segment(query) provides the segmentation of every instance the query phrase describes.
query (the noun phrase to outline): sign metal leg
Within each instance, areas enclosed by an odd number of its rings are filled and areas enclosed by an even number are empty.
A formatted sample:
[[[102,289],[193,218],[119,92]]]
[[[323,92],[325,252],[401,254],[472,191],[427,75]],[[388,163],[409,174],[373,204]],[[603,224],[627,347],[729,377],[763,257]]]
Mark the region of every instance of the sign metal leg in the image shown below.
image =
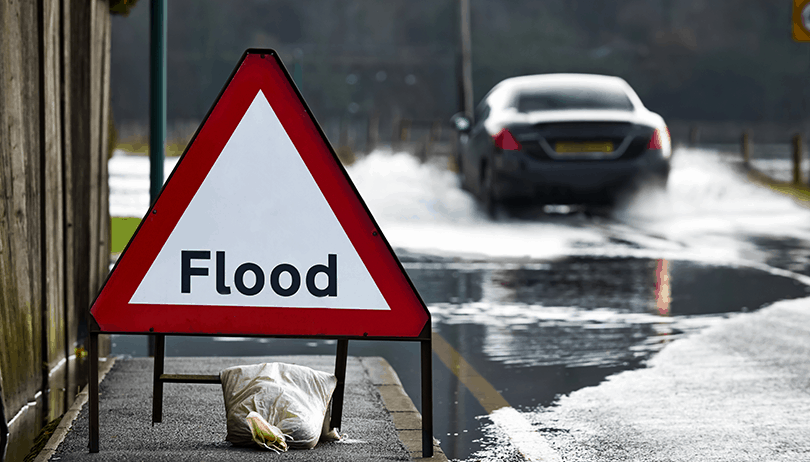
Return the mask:
[[[433,456],[433,408],[432,385],[432,340],[429,338],[420,342],[421,348],[421,367],[422,389],[421,393],[422,397],[422,456],[428,458]]]
[[[337,378],[337,384],[332,399],[331,428],[336,428],[340,429],[341,425],[344,398],[345,382],[345,378],[347,365],[348,351],[348,339],[339,339],[337,343],[336,363],[335,368],[335,374]]]
[[[98,372],[99,353],[98,348],[98,332],[91,332],[89,338],[89,354],[90,360],[88,389],[89,397],[89,453],[99,453],[99,395]]]
[[[153,398],[153,405],[152,420],[153,424],[162,422],[162,418],[163,382],[160,377],[164,371],[165,343],[165,334],[154,334],[155,344],[154,369]]]

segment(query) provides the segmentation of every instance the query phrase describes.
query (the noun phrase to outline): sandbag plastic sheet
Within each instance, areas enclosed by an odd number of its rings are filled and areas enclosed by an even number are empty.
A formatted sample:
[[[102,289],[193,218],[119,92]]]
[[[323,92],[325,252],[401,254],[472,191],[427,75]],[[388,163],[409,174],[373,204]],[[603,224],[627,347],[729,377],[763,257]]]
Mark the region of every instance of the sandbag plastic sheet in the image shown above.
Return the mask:
[[[337,431],[328,428],[328,407],[338,379],[332,374],[297,365],[276,362],[232,367],[220,372],[227,419],[227,433],[226,440],[235,445],[258,445],[281,453],[288,448],[308,449],[314,447],[320,439],[330,440],[339,439]],[[274,441],[279,436],[283,436],[283,441]],[[265,421],[261,423],[256,414]],[[277,429],[282,435],[276,435]]]

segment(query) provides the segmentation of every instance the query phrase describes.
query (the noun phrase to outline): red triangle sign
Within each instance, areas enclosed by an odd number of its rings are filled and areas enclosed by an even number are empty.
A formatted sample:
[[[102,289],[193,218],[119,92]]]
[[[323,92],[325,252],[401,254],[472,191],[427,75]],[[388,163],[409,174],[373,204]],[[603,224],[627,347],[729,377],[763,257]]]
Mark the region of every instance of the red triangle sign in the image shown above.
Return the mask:
[[[90,310],[99,332],[290,336],[294,337],[333,336],[376,338],[419,337],[430,327],[430,315],[274,51],[248,49],[175,168],[157,200],[118,261]]]

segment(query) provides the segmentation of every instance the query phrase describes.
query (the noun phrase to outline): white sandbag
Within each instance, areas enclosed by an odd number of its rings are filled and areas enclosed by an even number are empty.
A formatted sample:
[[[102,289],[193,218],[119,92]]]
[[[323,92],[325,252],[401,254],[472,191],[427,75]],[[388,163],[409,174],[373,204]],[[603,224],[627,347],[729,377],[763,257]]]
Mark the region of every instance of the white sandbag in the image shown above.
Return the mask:
[[[338,439],[337,432],[329,429],[327,410],[338,379],[332,374],[314,370],[308,367],[282,363],[266,363],[228,368],[220,372],[227,418],[227,433],[226,440],[236,445],[250,445],[254,443],[275,451],[284,451],[288,448],[313,448],[323,435],[324,439]],[[278,430],[284,435],[284,442],[276,441]]]

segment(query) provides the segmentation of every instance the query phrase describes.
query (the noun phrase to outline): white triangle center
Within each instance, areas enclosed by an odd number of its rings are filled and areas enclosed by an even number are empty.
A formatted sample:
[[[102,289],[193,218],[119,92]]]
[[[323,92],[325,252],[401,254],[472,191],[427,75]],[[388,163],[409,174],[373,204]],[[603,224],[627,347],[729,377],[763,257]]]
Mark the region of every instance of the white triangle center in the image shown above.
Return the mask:
[[[390,309],[381,293],[263,93],[260,90],[130,300],[131,304],[241,306],[305,308]]]

